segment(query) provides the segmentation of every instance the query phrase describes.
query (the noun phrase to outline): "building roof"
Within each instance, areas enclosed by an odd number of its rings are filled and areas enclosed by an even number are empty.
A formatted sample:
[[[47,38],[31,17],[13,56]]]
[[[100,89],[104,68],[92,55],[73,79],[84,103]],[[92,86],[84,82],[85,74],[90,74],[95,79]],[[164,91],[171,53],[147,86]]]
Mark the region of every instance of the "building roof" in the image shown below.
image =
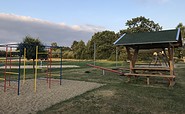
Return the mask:
[[[176,47],[181,46],[182,46],[182,40],[180,28],[178,29],[168,30],[152,32],[145,32],[137,33],[127,34],[123,34],[118,40],[113,43],[116,45],[121,45],[134,47],[132,46],[138,46],[144,48],[159,48],[164,47],[164,48],[169,46],[171,44],[179,44],[178,46],[176,45]]]

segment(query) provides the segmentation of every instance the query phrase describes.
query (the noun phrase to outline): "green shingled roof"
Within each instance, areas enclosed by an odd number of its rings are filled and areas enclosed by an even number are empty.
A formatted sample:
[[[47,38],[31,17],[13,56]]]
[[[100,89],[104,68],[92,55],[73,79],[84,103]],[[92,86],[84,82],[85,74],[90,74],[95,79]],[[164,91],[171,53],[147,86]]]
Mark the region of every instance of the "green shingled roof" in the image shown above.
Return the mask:
[[[154,32],[147,32],[139,33],[125,34],[121,36],[118,40],[113,43],[116,45],[123,45],[127,46],[132,45],[137,45],[154,44],[158,44],[171,43],[182,42],[181,37],[180,29],[175,29],[171,30],[167,30]]]

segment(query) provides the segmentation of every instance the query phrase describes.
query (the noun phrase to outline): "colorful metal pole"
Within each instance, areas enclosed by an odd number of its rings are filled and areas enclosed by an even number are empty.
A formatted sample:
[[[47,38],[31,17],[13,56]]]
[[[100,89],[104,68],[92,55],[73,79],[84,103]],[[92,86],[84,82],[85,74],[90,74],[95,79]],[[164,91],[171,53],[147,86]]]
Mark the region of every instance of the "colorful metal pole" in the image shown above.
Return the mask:
[[[48,52],[47,65],[47,69],[46,73],[47,77],[46,78],[48,84],[48,79],[49,73],[48,75],[49,65],[49,60],[50,54],[50,50],[49,49],[47,50]]]
[[[50,66],[49,79],[49,88],[51,88],[51,70],[52,58],[52,48],[50,48]]]
[[[37,84],[37,81],[36,83],[37,79],[37,69],[38,65],[37,67],[38,63],[38,46],[36,46],[36,57],[35,64],[36,62],[35,67],[35,73],[34,86],[34,91],[36,94],[36,90],[37,86],[36,88]]]
[[[22,46],[21,46],[19,54],[19,63],[18,76],[18,95],[20,95],[20,73],[21,75],[20,71],[21,67],[20,69],[21,65],[21,54],[22,56],[21,52]]]
[[[61,57],[60,64],[60,84],[61,86],[62,76],[62,46],[60,49],[60,59]]]
[[[24,65],[23,78],[23,85],[25,83],[26,77],[26,48],[24,48]]]

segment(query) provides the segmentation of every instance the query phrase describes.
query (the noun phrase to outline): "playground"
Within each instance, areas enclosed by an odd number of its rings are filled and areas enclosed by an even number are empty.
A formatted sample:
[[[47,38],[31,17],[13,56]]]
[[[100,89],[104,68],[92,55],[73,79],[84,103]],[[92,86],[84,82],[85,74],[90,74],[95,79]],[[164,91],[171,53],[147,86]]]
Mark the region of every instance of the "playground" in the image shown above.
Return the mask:
[[[86,65],[87,63],[92,64],[94,63],[90,61],[67,61],[63,60],[63,65],[75,65],[80,67],[74,68],[63,68],[63,78],[61,87],[58,83],[52,83],[50,90],[47,85],[45,80],[38,80],[38,89],[37,93],[34,93],[34,79],[30,79],[26,80],[25,87],[23,91],[22,88],[19,97],[16,91],[9,89],[5,94],[2,87],[1,90],[1,103],[0,108],[5,112],[15,112],[24,111],[19,109],[23,109],[28,112],[43,113],[104,113],[114,112],[115,113],[151,113],[149,112],[158,113],[183,113],[185,110],[184,106],[184,102],[185,76],[184,78],[185,71],[183,70],[185,67],[184,63],[175,64],[175,72],[177,75],[176,81],[176,85],[172,88],[168,88],[165,82],[162,78],[151,80],[150,85],[146,85],[146,81],[143,77],[137,80],[131,77],[131,81],[127,84],[127,78],[116,73],[105,71],[105,75],[102,74],[102,70],[95,68],[90,67]],[[109,69],[115,68],[116,64],[115,62],[107,61],[96,61],[96,65]],[[129,63],[125,62],[120,61],[117,63],[119,67],[127,67],[128,69]],[[32,72],[28,72],[28,77],[33,76]],[[90,73],[86,73],[87,70]],[[41,90],[40,88],[45,88]],[[96,87],[100,87],[96,89]]]
[[[58,47],[47,46],[41,47],[35,46],[35,54],[33,61],[26,61],[28,50],[26,46],[13,51],[12,47],[18,49],[18,48],[11,45],[2,45],[6,50],[6,56],[1,58],[2,63],[1,66],[1,84],[0,82],[1,90],[0,97],[2,102],[0,109],[2,113],[80,113],[152,113],[184,113],[184,89],[185,85],[184,70],[185,66],[183,62],[175,63],[174,58],[174,49],[182,46],[182,42],[179,29],[175,30],[158,32],[153,32],[153,41],[149,42],[145,38],[150,37],[149,33],[139,34],[123,35],[113,44],[118,45],[122,45],[126,47],[128,61],[108,61],[94,60],[72,61],[62,60],[62,48]],[[157,52],[153,54],[152,61],[141,62],[136,59],[139,55],[139,50],[153,50],[154,48]],[[165,36],[171,34],[170,40],[166,39],[162,42],[158,36]],[[134,36],[142,39],[135,41],[129,39]],[[57,59],[52,58],[55,53],[57,55]],[[124,36],[127,40],[121,40]],[[58,48],[58,52],[53,50]]]

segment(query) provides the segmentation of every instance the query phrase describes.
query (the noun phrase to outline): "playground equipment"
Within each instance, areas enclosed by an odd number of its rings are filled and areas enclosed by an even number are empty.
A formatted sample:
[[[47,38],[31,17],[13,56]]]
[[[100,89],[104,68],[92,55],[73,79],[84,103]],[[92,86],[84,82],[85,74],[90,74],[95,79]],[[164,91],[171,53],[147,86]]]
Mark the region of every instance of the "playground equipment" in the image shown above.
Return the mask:
[[[6,45],[0,45],[1,48],[4,48],[5,52],[5,57],[1,58],[0,60],[3,61],[4,61],[4,72],[0,72],[5,75],[4,76],[3,78],[1,75],[0,81],[1,79],[4,83],[4,87],[3,85],[4,91],[5,93],[7,90],[7,88],[12,89],[18,90],[17,91],[18,96],[20,93],[20,77],[21,73],[20,75],[21,58],[21,53],[20,51],[16,51],[16,50],[18,46],[17,44],[8,44]],[[14,63],[17,64],[16,62],[18,61],[18,67],[15,71],[15,69],[12,69],[12,67]],[[17,82],[17,87],[12,87],[11,84],[12,81]]]
[[[26,46],[18,44],[8,44],[4,45],[0,45],[1,48],[5,50],[5,55],[2,59],[1,57],[0,60],[3,64],[4,61],[4,72],[0,72],[2,74],[4,74],[3,78],[0,74],[0,80],[4,82],[3,89],[4,87],[4,92],[6,92],[7,88],[11,88],[17,90],[17,93],[19,96],[20,92],[20,85],[21,79],[24,85],[25,82],[26,84],[26,78],[27,67],[28,67],[26,63],[27,59],[26,56],[28,52],[26,51],[28,51],[26,47]],[[36,92],[37,88],[37,82],[39,73],[38,71],[43,68],[46,68],[46,70],[45,74],[41,73],[43,74],[41,75],[46,75],[46,81],[48,85],[48,88],[51,88],[51,84],[52,80],[55,76],[59,76],[59,83],[61,86],[62,74],[62,47],[56,46],[35,46],[35,61],[34,80],[34,92]],[[52,69],[53,63],[52,65],[53,58],[53,54],[57,54],[60,57],[59,62],[60,60],[58,67],[60,71],[56,73],[52,73]],[[40,56],[43,56],[44,54],[46,58],[44,59],[48,59],[46,61],[47,65],[45,66],[39,66],[38,64],[39,60],[41,60]],[[12,81],[17,82],[17,87],[12,87],[11,84]],[[39,49],[40,48],[44,48],[44,52],[40,52]],[[55,50],[57,49],[61,51],[51,51],[55,49]],[[21,66],[22,61],[23,61],[23,66]],[[22,74],[21,75],[21,70],[24,73]],[[17,65],[18,63],[18,67],[16,67]],[[33,44],[32,48],[34,46]],[[15,67],[14,69],[12,68]],[[21,59],[22,57],[22,60]],[[55,65],[56,67],[56,64]],[[22,76],[22,79],[21,78]]]
[[[159,65],[163,65],[163,66],[165,65],[165,66],[168,66],[168,61],[167,60],[168,57],[167,57],[166,51],[164,50],[159,52],[155,52],[153,53],[153,60],[149,63],[149,66],[151,66],[153,62],[154,63],[154,66],[158,65],[159,62]],[[163,65],[163,64],[165,64]]]
[[[47,59],[46,74],[46,80],[49,88],[51,88],[51,86],[52,78],[57,76],[61,77],[59,79],[60,86],[61,85],[62,75],[62,47],[58,47],[57,45],[57,47],[49,46],[43,46],[45,47],[45,51],[43,52],[39,52],[39,46],[36,46],[36,53],[35,68],[35,72],[34,76],[35,74],[34,83],[34,91],[36,92],[37,87],[37,83],[38,71],[40,68],[39,68],[38,64],[39,58],[38,59],[39,55],[47,55]],[[52,55],[54,54],[60,54],[60,65],[59,63],[60,67],[59,65],[60,69],[60,71],[57,75],[57,73],[52,73]],[[60,49],[60,52],[56,53],[58,52],[53,52],[53,49]],[[40,67],[43,68],[45,68],[41,65]]]

